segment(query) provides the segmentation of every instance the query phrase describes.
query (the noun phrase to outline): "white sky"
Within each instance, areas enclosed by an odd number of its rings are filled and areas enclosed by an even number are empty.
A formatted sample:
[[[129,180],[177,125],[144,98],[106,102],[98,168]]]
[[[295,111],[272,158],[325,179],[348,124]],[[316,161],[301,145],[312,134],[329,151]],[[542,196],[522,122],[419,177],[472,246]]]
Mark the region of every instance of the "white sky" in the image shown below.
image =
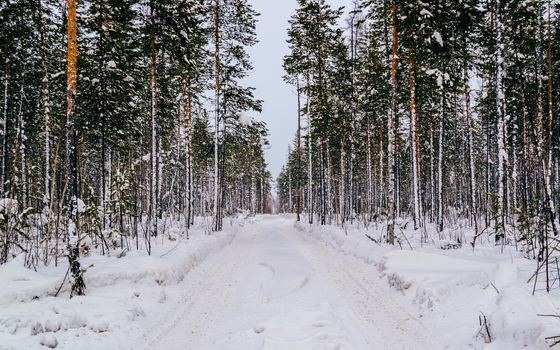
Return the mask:
[[[247,80],[248,84],[256,88],[255,96],[264,101],[262,114],[252,116],[267,123],[270,135],[269,140],[271,145],[266,151],[266,158],[272,175],[275,180],[287,158],[288,148],[294,137],[297,125],[297,102],[294,88],[284,83],[282,79],[284,72],[282,66],[283,58],[289,51],[286,41],[287,36],[288,20],[294,14],[297,4],[297,0],[249,0],[253,5],[255,10],[260,13],[257,29],[260,42],[249,50],[255,69]],[[348,8],[351,4],[351,0],[326,0],[333,6],[339,7],[344,5]]]

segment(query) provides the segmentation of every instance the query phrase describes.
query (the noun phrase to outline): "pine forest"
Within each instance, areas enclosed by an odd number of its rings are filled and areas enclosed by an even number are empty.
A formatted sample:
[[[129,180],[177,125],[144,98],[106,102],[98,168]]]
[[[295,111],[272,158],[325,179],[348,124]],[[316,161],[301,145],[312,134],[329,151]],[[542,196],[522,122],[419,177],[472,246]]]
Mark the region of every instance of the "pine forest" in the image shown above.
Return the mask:
[[[560,349],[560,29],[560,0],[0,0],[0,350],[82,349],[225,350],[345,349],[350,350],[531,350]]]

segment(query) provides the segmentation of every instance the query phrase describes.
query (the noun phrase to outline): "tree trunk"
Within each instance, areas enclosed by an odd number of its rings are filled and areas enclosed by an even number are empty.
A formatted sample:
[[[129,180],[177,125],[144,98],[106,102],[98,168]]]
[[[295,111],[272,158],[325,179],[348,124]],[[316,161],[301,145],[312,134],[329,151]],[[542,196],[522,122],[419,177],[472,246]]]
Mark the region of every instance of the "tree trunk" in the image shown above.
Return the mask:
[[[186,221],[187,229],[189,229],[192,223],[193,217],[193,187],[192,180],[193,182],[192,170],[192,133],[193,129],[192,110],[192,106],[189,82],[184,77],[182,82],[183,108],[183,119],[185,138],[185,157],[186,179]]]
[[[445,113],[445,90],[442,86],[440,101],[439,133],[438,142],[438,178],[437,176],[438,184],[437,192],[438,202],[438,216],[437,214],[438,231],[440,234],[440,237],[443,230],[444,223],[443,222],[444,203],[443,192],[443,167],[444,157],[443,153],[444,135]]]
[[[8,98],[10,78],[9,61],[8,57],[5,64],[4,83],[4,104],[2,128],[2,167],[0,177],[0,190],[2,198],[6,197],[5,191],[6,171],[6,167],[8,160],[8,139],[7,135],[8,129]]]
[[[367,182],[367,203],[366,207],[367,215],[367,219],[368,223],[371,220],[373,204],[373,183],[372,146],[372,134],[370,114],[368,112],[367,117],[367,136],[366,143],[367,141],[366,150],[366,160]]]
[[[394,120],[397,118],[398,108],[397,99],[398,89],[397,80],[398,58],[398,41],[397,18],[397,6],[395,1],[391,4],[392,24],[391,23],[393,37],[391,75],[391,112],[389,113],[388,124],[388,180],[387,203],[388,212],[387,235],[387,241],[391,244],[395,244],[395,236],[394,229],[396,217],[395,198],[396,177],[395,172],[396,163],[395,148],[396,143],[395,126],[396,124]]]
[[[300,221],[301,209],[301,196],[302,192],[301,185],[301,152],[302,154],[301,145],[301,94],[299,82],[299,77],[297,77],[296,85],[297,89],[297,136],[297,149],[296,153],[297,159],[297,163],[296,186],[297,186],[296,193],[296,217],[298,223]]]
[[[496,25],[496,38],[497,42],[496,55],[497,64],[496,65],[496,108],[498,115],[497,126],[498,160],[498,184],[497,207],[498,232],[496,234],[496,239],[505,239],[505,220],[507,215],[505,205],[506,200],[505,183],[506,179],[505,175],[506,159],[507,155],[506,150],[506,141],[505,136],[506,124],[505,90],[503,85],[504,75],[504,45],[503,40],[502,5],[500,0],[498,0],[497,6]]]
[[[547,36],[547,58],[548,92],[548,125],[547,150],[547,165],[545,168],[545,177],[546,197],[550,219],[554,235],[557,236],[557,231],[555,221],[555,217],[556,211],[553,196],[552,182],[553,164],[553,155],[552,151],[553,147],[552,143],[553,141],[554,124],[553,123],[554,119],[553,114],[553,89],[552,54],[551,21],[551,1],[548,0]]]
[[[151,166],[150,189],[150,213],[149,228],[150,232],[148,236],[152,236],[157,236],[158,222],[157,214],[158,190],[158,183],[157,179],[158,175],[158,152],[157,107],[158,98],[157,91],[157,56],[156,35],[155,0],[150,1],[150,21],[151,27],[150,40],[151,62],[151,149]],[[151,242],[149,237],[148,238],[148,253],[151,254]]]
[[[42,85],[42,97],[43,103],[44,125],[44,187],[43,204],[45,208],[49,208],[51,199],[50,196],[51,168],[51,131],[50,108],[49,74],[45,38],[45,31],[43,19],[43,10],[41,0],[37,0],[38,18],[40,41],[40,49],[41,63],[43,72]]]
[[[478,225],[476,205],[476,188],[475,163],[473,145],[473,122],[471,110],[470,89],[468,69],[468,63],[465,58],[464,65],[464,76],[465,110],[467,121],[467,130],[469,162],[470,186],[470,212],[475,228],[475,236],[478,232]]]
[[[220,53],[220,0],[215,1],[214,17],[215,55],[215,104],[215,111],[214,122],[215,126],[214,135],[214,201],[213,208],[214,208],[213,231],[220,231],[220,201],[219,178],[220,174],[219,169],[219,136],[220,114],[220,76],[221,72]]]
[[[76,0],[68,0],[67,5],[67,21],[68,41],[67,64],[67,98],[66,145],[67,207],[69,219],[74,222],[75,226],[72,233],[67,240],[67,253],[72,277],[71,288],[71,295],[82,295],[86,292],[81,267],[79,260],[79,210],[78,206],[79,188],[78,168],[77,159],[77,137],[75,127],[76,97],[77,91],[77,31]]]
[[[313,224],[314,209],[313,206],[313,170],[312,143],[312,125],[311,106],[310,97],[311,99],[310,78],[308,73],[307,80],[307,117],[307,130],[308,152],[308,214],[308,218],[309,224]]]
[[[410,130],[411,150],[413,178],[413,185],[414,217],[413,215],[414,223],[414,228],[415,230],[419,228],[421,224],[420,219],[420,202],[418,165],[417,140],[417,114],[415,96],[415,67],[413,58],[410,58],[409,63],[410,100]]]

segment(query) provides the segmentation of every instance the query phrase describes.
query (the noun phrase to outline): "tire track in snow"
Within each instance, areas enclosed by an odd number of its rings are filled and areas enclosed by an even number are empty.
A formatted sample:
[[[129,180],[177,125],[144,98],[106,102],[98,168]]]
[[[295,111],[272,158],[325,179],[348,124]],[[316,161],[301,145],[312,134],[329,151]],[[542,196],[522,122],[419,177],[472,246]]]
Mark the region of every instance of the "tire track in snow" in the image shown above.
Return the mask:
[[[234,287],[239,281],[239,271],[242,264],[239,257],[246,257],[249,252],[247,243],[239,243],[237,236],[231,244],[210,256],[196,268],[189,272],[181,285],[187,289],[163,316],[159,317],[158,326],[144,335],[144,349],[148,350],[161,349],[169,350],[178,349],[202,349],[205,347],[196,347],[195,342],[206,337],[209,330],[224,303],[231,297]],[[134,345],[131,349],[137,349]]]
[[[340,252],[335,251],[320,241],[302,237],[302,232],[298,231],[288,235],[292,241],[309,259],[314,269],[327,285],[339,293],[341,298],[348,300],[353,313],[360,316],[369,326],[375,337],[383,346],[382,350],[423,350],[428,349],[432,350],[447,349],[450,347],[441,343],[440,337],[431,329],[407,310],[390,294],[397,291],[387,289],[381,280],[373,265],[369,265],[362,261]]]
[[[236,236],[230,245],[212,254],[187,276],[179,286],[186,291],[177,294],[172,306],[165,305],[167,312],[157,319],[154,328],[145,333],[143,346],[133,347],[154,350],[251,350],[256,349],[307,350],[311,348],[353,350],[444,350],[431,328],[406,310],[391,294],[395,292],[384,285],[373,266],[333,250],[310,238],[304,238],[302,232],[295,229],[292,221],[282,217],[269,217],[250,225]]]

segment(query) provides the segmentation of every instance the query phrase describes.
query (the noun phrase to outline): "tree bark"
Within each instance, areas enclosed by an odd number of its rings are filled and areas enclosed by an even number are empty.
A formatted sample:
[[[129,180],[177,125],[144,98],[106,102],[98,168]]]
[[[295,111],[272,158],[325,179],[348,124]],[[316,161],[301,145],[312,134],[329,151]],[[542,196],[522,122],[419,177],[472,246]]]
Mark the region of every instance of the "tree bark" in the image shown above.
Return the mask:
[[[158,186],[158,146],[157,111],[158,107],[157,102],[158,97],[157,86],[157,57],[156,18],[155,0],[151,0],[150,5],[150,22],[151,26],[150,37],[151,75],[150,79],[151,85],[151,154],[150,201],[150,215],[149,236],[157,237],[158,220],[157,216]],[[148,251],[151,255],[151,244],[150,239],[148,236]]]
[[[215,101],[214,122],[215,126],[214,135],[214,202],[213,206],[214,210],[213,229],[214,231],[218,231],[221,229],[220,224],[220,191],[219,187],[220,183],[219,179],[220,175],[219,168],[219,137],[220,115],[220,77],[221,73],[220,52],[220,0],[215,0],[214,19],[214,28],[215,50],[214,54],[215,58]]]
[[[413,183],[413,194],[414,216],[413,215],[414,223],[414,228],[415,230],[419,228],[421,224],[420,217],[420,201],[419,184],[417,142],[417,114],[415,96],[415,71],[414,58],[409,58],[409,73],[410,95],[410,130],[411,152],[412,161]]]
[[[79,191],[79,185],[77,157],[77,137],[75,127],[76,99],[77,89],[77,29],[76,0],[68,0],[67,5],[67,29],[68,33],[67,62],[67,100],[66,143],[67,199],[66,201],[69,218],[74,224],[74,228],[71,236],[67,238],[67,251],[72,277],[72,285],[71,295],[81,295],[85,294],[85,287],[81,267],[79,260],[79,209],[78,205]]]
[[[391,4],[392,24],[391,23],[393,39],[391,71],[391,112],[389,113],[388,124],[388,180],[387,203],[388,212],[387,235],[387,241],[391,244],[395,244],[395,236],[394,229],[396,217],[395,198],[396,176],[395,171],[396,163],[395,146],[396,134],[395,121],[398,111],[397,97],[398,91],[397,79],[398,61],[398,41],[397,18],[397,6],[395,1]]]
[[[296,77],[297,99],[297,147],[296,155],[297,157],[297,163],[296,186],[297,186],[296,193],[296,218],[298,223],[300,221],[301,209],[301,196],[302,192],[301,185],[301,152],[302,154],[301,145],[301,94],[299,82],[299,77]]]

